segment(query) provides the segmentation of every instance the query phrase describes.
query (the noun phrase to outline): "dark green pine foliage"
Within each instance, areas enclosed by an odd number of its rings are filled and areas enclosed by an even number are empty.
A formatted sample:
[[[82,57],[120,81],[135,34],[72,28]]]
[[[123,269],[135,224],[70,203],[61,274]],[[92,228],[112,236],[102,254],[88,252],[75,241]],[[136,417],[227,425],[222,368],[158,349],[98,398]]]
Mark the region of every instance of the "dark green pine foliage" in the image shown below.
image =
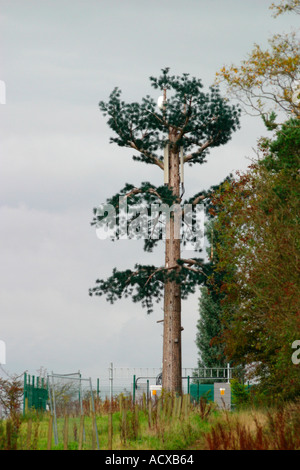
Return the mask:
[[[218,340],[221,329],[221,324],[220,317],[221,309],[220,302],[210,293],[212,292],[205,286],[200,288],[201,296],[199,300],[199,318],[197,324],[196,344],[198,349],[199,354],[198,367],[225,367],[226,361],[224,355],[224,349],[222,345]]]
[[[223,295],[221,290],[223,274],[216,272],[214,268],[217,263],[217,255],[215,247],[218,242],[218,235],[214,227],[214,217],[211,215],[210,219],[206,226],[207,237],[210,245],[207,251],[210,260],[207,264],[207,272],[208,276],[204,285],[200,288],[199,309],[199,318],[197,324],[196,345],[198,349],[198,368],[207,367],[226,367],[227,361],[224,352],[224,345],[221,340],[223,327],[222,326],[222,303]]]
[[[222,145],[229,141],[233,132],[239,128],[239,120],[240,110],[222,98],[217,87],[211,87],[208,93],[203,92],[202,81],[186,74],[175,76],[169,74],[167,67],[158,78],[150,77],[151,85],[156,89],[167,91],[167,103],[163,109],[158,109],[156,100],[147,95],[140,103],[125,103],[121,98],[120,88],[113,89],[108,101],[99,103],[100,110],[107,119],[107,123],[114,133],[110,140],[119,146],[134,149],[133,160],[158,166],[162,171],[164,167],[164,149],[168,143],[171,152],[176,153],[182,148],[185,156],[183,162],[192,165],[196,163],[203,164],[209,153],[209,148]],[[123,296],[131,296],[134,302],[141,302],[147,309],[148,313],[152,312],[154,300],[158,302],[163,298],[164,285],[167,280],[175,280],[181,284],[181,295],[184,299],[205,281],[207,267],[202,258],[196,257],[188,260],[178,260],[177,269],[168,269],[164,266],[135,265],[133,270],[119,271],[116,267],[108,280],[98,279],[95,286],[89,290],[90,295],[104,295],[112,303]],[[173,192],[166,186],[156,187],[147,181],[139,187],[129,183],[117,194],[105,202],[115,209],[117,225],[120,219],[119,204],[121,197],[125,198],[129,208],[134,209],[128,223],[133,223],[136,218],[140,222],[148,216],[145,207],[149,211],[152,203],[172,205],[174,201]],[[163,236],[152,238],[151,233],[138,233],[134,234],[144,239],[144,249],[150,252]],[[200,202],[209,204],[209,192],[202,191],[188,201],[180,201],[182,206],[187,202],[195,205]],[[107,214],[96,207],[92,223],[98,227],[107,224]],[[176,143],[169,141],[170,130],[178,133]],[[114,234],[114,239],[119,239],[120,232],[118,227]],[[195,244],[195,251],[202,251],[197,249],[197,240],[193,240]],[[161,210],[158,218],[163,214]],[[157,220],[158,225],[162,220]]]

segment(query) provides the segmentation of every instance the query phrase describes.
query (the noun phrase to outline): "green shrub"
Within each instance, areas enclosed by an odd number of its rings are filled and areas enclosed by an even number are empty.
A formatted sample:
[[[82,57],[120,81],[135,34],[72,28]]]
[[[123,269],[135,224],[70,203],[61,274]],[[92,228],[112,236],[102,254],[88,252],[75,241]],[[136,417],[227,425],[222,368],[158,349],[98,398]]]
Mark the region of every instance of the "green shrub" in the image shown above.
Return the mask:
[[[231,382],[232,404],[235,408],[240,409],[241,407],[245,407],[249,405],[251,398],[250,393],[250,389],[248,385],[245,385],[237,380],[238,379],[233,379]]]

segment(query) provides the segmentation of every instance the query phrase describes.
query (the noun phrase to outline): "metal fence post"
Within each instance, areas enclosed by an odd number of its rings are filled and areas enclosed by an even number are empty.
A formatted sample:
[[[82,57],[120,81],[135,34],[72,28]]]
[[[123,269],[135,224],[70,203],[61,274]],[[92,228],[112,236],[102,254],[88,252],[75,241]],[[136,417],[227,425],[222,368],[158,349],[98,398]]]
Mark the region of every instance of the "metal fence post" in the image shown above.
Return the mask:
[[[56,406],[55,392],[54,385],[54,380],[53,371],[52,373],[52,390],[53,408],[53,423],[54,437],[55,445],[58,445],[58,436],[57,425]]]
[[[147,381],[147,402],[146,400],[148,406],[148,404],[150,395],[149,390],[150,392],[149,385],[149,378]]]
[[[133,375],[133,404],[135,404],[135,398],[136,382],[136,377],[137,376]]]
[[[110,388],[110,400],[112,404],[113,394],[113,363],[110,363],[110,370],[109,368],[110,372],[109,374]]]
[[[91,378],[89,378],[90,390],[91,395],[92,411],[93,426],[95,434],[97,447],[98,451],[100,449],[99,442],[97,425],[96,421],[96,417],[94,399],[92,387],[92,383]]]
[[[24,382],[23,399],[23,415],[25,415],[26,407],[27,390],[27,374],[25,371],[24,376]]]

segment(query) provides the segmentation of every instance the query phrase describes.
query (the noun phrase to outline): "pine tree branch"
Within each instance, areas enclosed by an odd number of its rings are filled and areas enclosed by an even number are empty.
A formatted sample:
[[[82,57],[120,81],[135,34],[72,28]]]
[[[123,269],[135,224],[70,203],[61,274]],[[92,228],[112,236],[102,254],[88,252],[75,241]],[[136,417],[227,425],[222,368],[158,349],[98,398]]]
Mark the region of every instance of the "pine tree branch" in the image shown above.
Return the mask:
[[[197,205],[199,201],[203,200],[209,197],[210,196],[200,195],[194,199],[191,203],[193,206]]]
[[[129,198],[133,195],[140,194],[147,192],[154,195],[159,199],[162,201],[163,201],[162,197],[161,196],[157,191],[152,188],[148,188],[146,191],[141,188],[135,188],[133,189],[123,196],[123,198]]]
[[[184,157],[184,163],[186,163],[196,158],[197,157],[207,148],[214,142],[214,139],[209,139],[200,147],[199,148],[197,151],[190,154]]]
[[[186,269],[195,273],[199,274],[200,271],[196,269],[189,266],[184,266],[184,269]],[[204,274],[202,271],[201,272]]]
[[[146,286],[151,279],[156,273],[164,271],[165,272],[169,270],[176,269],[177,267],[178,266],[175,266],[171,267],[164,267],[158,268],[150,275],[145,284]]]
[[[163,170],[164,168],[164,164],[155,156],[146,150],[143,149],[138,147],[134,141],[134,140],[128,142],[128,146],[139,152],[144,155],[152,161],[152,163],[158,166]]]
[[[90,296],[94,295],[99,296],[106,295],[107,300],[112,303],[121,298],[131,296],[134,302],[141,302],[143,307],[147,308],[148,313],[152,313],[154,300],[158,302],[163,299],[164,286],[166,282],[176,282],[181,284],[181,292],[182,298],[186,298],[191,293],[195,291],[195,286],[204,282],[203,275],[207,277],[203,271],[194,267],[193,264],[197,264],[196,260],[177,260],[177,264],[171,267],[161,267],[141,265],[135,265],[135,271],[128,270],[122,271],[113,270],[113,274],[106,280],[98,279],[96,282],[97,286],[89,290]],[[187,261],[188,266],[184,266],[184,261]]]
[[[200,260],[190,259],[182,259],[180,260],[183,265],[189,265],[187,266],[183,266],[184,268],[194,272],[203,274],[207,277],[206,273],[203,271],[202,266],[202,262],[198,261]],[[199,267],[199,269],[194,269],[196,268],[190,267],[192,266],[190,265]]]
[[[199,264],[199,261],[192,259],[182,259],[181,261],[185,264],[190,264],[192,265]]]
[[[165,126],[168,130],[169,128],[170,127],[168,122],[163,118],[159,117],[156,113],[150,112],[149,113],[153,116],[164,126]]]

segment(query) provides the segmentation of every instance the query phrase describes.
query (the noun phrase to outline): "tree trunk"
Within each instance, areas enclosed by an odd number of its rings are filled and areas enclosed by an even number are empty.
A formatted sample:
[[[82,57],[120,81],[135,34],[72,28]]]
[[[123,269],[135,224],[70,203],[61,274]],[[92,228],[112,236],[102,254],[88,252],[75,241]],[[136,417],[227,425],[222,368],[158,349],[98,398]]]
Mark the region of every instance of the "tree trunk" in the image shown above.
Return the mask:
[[[165,283],[164,294],[164,323],[163,346],[163,361],[162,384],[163,389],[167,391],[172,391],[181,394],[182,386],[181,371],[182,367],[181,360],[181,291],[180,284],[172,280]],[[181,217],[172,211],[166,225],[165,260],[165,267],[170,268],[177,265],[177,260],[180,259],[180,231]],[[180,151],[170,145],[169,158],[169,179],[168,186],[177,197],[177,203],[179,208],[180,200],[179,154]],[[170,134],[170,141],[176,141],[176,135]]]

